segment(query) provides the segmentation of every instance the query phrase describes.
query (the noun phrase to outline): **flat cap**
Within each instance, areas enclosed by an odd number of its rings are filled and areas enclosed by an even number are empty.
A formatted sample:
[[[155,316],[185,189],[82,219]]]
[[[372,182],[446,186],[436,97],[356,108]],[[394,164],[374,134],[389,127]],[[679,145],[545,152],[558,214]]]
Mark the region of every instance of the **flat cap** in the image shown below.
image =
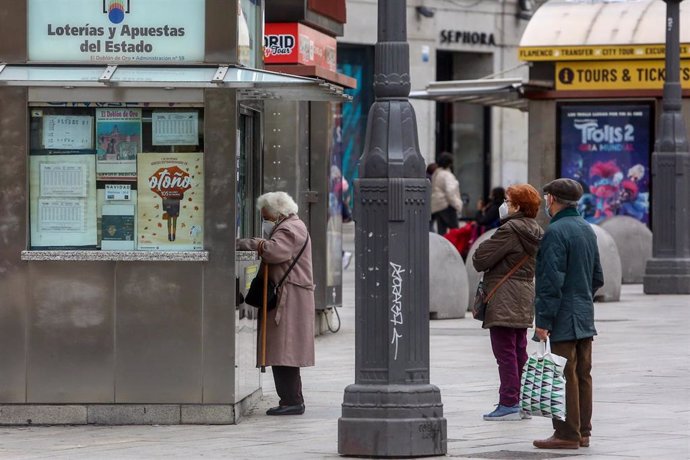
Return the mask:
[[[583,188],[577,181],[567,178],[560,178],[550,182],[543,187],[543,191],[563,200],[570,201],[578,201],[583,194]]]

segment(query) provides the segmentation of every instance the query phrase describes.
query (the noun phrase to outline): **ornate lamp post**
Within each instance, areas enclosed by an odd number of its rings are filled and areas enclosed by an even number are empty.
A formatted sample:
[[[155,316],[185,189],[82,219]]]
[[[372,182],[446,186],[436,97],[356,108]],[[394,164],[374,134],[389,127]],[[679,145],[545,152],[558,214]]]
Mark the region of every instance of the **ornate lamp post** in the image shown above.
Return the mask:
[[[662,109],[652,163],[653,187],[653,257],[647,261],[644,282],[644,293],[649,294],[690,294],[690,156],[684,119],[682,113],[682,91],[680,81],[679,13],[681,0],[665,0],[667,5],[666,30],[666,80],[664,86]]]
[[[446,423],[439,389],[430,383],[429,376],[428,250],[429,184],[425,177],[425,163],[419,151],[416,118],[408,97],[410,89],[409,52],[406,35],[406,0],[378,0],[378,39],[375,50],[375,101],[369,111],[366,141],[360,167],[360,179],[355,182],[356,218],[356,382],[346,388],[338,428],[338,452],[343,455],[389,457],[444,455],[447,448]]]

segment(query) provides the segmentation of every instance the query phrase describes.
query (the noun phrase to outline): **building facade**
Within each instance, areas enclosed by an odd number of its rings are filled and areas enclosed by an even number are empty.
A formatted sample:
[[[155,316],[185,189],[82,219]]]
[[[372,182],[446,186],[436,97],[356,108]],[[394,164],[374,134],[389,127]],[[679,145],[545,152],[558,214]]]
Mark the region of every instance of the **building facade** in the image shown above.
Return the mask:
[[[660,123],[665,72],[666,47],[665,43],[666,3],[660,0],[625,2],[551,0],[538,9],[521,39],[520,58],[531,64],[529,78],[524,94],[528,102],[529,122],[529,179],[532,184],[544,184],[558,177],[568,177],[580,182],[585,192],[579,203],[579,212],[593,225],[615,216],[628,216],[652,227],[654,210],[652,197],[655,178],[652,157]],[[680,79],[686,132],[690,127],[690,27],[690,6],[684,2],[680,4]],[[585,30],[579,26],[584,23],[591,25]],[[619,24],[617,28],[610,28],[611,23]],[[652,228],[654,232],[666,230]]]
[[[460,1],[420,0],[407,2],[407,29],[410,46],[410,65],[412,89],[423,89],[432,81],[471,80],[489,77],[527,77],[527,67],[518,60],[518,44],[531,12],[528,2],[510,1]],[[519,110],[464,103],[443,103],[413,100],[418,122],[420,149],[427,162],[433,162],[439,153],[446,151],[454,155],[455,172],[466,200],[465,216],[473,216],[477,200],[486,197],[491,187],[527,181],[527,115]],[[377,2],[373,0],[352,0],[347,3],[347,19],[343,37],[339,39],[339,67],[341,71],[358,79],[358,89],[353,93],[354,103],[344,108],[343,129],[345,134],[344,171],[348,179],[356,177],[358,160],[363,148],[363,135],[369,106],[373,100],[370,78],[373,74],[373,46],[376,41]]]

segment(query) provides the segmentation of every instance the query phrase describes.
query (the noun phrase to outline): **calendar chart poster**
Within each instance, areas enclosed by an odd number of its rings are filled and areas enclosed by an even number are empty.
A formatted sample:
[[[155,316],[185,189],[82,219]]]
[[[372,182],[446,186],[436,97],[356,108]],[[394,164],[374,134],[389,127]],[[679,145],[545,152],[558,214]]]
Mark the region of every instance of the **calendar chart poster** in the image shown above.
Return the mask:
[[[30,201],[31,247],[44,249],[71,247],[95,247],[97,243],[95,155],[30,155]]]
[[[47,115],[43,117],[42,134],[42,140],[43,148],[47,149],[68,150],[93,149],[93,118],[89,116],[53,115]]]
[[[153,112],[152,117],[152,145],[198,145],[199,141],[198,116],[198,112]]]

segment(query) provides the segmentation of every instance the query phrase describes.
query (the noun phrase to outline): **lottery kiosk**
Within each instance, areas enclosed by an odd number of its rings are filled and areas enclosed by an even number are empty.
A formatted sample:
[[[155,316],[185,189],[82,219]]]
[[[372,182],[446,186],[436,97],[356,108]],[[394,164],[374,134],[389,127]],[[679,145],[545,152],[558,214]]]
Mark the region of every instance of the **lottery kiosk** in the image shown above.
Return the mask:
[[[199,0],[18,0],[4,3],[0,37],[0,223],[0,424],[236,423],[260,391],[260,376],[255,367],[256,320],[253,310],[240,302],[239,296],[258,266],[256,254],[235,252],[235,238],[258,235],[259,222],[254,203],[261,192],[264,101],[341,101],[341,88],[317,80],[261,70],[263,2]]]

